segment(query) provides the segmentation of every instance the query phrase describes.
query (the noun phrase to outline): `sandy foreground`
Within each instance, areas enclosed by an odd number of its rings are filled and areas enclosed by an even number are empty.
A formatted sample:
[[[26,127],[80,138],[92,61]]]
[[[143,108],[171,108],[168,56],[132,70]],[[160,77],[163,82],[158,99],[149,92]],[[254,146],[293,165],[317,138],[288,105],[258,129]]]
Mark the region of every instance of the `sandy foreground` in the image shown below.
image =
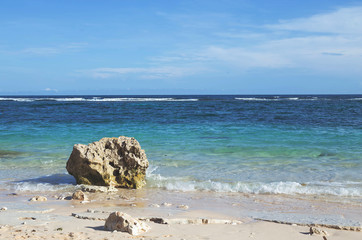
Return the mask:
[[[3,192],[0,198],[0,208],[5,206],[6,210],[0,210],[0,239],[146,239],[234,239],[268,239],[272,240],[295,239],[307,239],[358,240],[362,239],[362,234],[360,227],[355,227],[350,230],[339,230],[324,226],[316,227],[327,232],[327,236],[315,234],[309,235],[310,228],[308,224],[288,222],[290,224],[284,224],[259,220],[249,217],[245,214],[246,208],[260,208],[260,205],[248,205],[248,200],[238,201],[234,198],[232,204],[223,197],[207,194],[158,193],[150,194],[146,192],[129,191],[125,190],[114,193],[86,193],[88,201],[73,200],[69,199],[71,192],[53,194],[42,194],[49,199],[43,202],[30,202],[28,198],[35,196],[34,193],[18,194]],[[148,232],[135,236],[122,232],[113,232],[104,230],[105,219],[114,211],[124,212],[134,217],[144,219],[151,228]],[[161,224],[148,220],[155,217],[169,220],[169,224]],[[202,224],[193,222],[200,218],[205,219],[212,223]],[[356,205],[352,210],[359,216],[360,207]],[[280,208],[276,199],[272,199],[276,208]],[[319,212],[324,210],[313,202]],[[292,216],[294,210],[289,208],[289,214]],[[261,203],[259,199],[251,201]],[[348,213],[349,207],[343,212]],[[335,208],[340,209],[340,205]],[[228,203],[229,208],[225,207]],[[266,205],[265,201],[262,205]]]

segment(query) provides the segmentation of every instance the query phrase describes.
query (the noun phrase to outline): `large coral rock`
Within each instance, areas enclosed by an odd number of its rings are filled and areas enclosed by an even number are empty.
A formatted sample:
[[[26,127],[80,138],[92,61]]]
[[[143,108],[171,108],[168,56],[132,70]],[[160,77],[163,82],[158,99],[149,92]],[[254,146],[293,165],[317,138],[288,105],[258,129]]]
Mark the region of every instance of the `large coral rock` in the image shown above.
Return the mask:
[[[103,186],[111,186],[129,188],[140,188],[145,185],[146,170],[149,164],[144,151],[136,139],[122,136],[118,138],[103,138],[97,142],[91,143],[87,145],[75,144],[67,164],[66,168],[69,173],[74,176],[78,184],[83,184]]]
[[[116,212],[111,213],[107,219],[106,218],[105,226],[104,226],[106,230],[114,231],[114,230],[118,231],[127,232],[132,235],[139,235],[139,234],[147,232],[150,228],[148,225],[141,221],[131,217],[131,216],[125,213],[120,212],[116,211]]]

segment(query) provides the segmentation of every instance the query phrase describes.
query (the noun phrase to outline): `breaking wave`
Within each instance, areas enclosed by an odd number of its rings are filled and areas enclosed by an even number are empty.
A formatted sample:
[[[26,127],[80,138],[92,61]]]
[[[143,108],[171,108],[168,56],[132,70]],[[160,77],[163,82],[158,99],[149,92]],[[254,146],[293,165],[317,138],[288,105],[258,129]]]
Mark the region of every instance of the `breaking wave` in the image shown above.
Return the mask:
[[[242,98],[238,97],[234,99],[236,100],[247,101],[299,101],[309,101],[322,100],[326,100],[327,99],[316,98],[318,97],[307,98],[293,97],[285,98],[273,97],[275,98],[270,98],[252,97],[248,97]]]
[[[148,183],[148,187],[160,188],[173,191],[182,191],[186,192],[193,191],[231,192],[235,192],[253,194],[276,194],[299,195],[328,195],[344,197],[362,197],[362,188],[361,183],[348,182],[344,183],[339,183],[311,182],[307,183],[289,182],[271,182],[267,183],[263,182],[221,182],[209,180],[205,181],[190,180],[185,178],[173,177],[164,177],[158,174],[154,174],[150,173],[147,179]]]
[[[153,97],[147,98],[143,97],[121,98],[103,98],[99,97],[87,98],[79,98],[75,97],[63,98],[24,98],[2,97],[1,96],[0,101],[10,101],[25,102],[44,101],[48,101],[69,102],[132,102],[153,101],[161,101],[159,102],[166,101],[172,102],[191,101],[197,101],[200,99],[176,98],[151,98]]]
[[[33,192],[46,192],[65,191],[74,188],[74,185],[68,184],[61,184],[57,185],[48,183],[41,183],[19,182],[8,187],[8,189],[17,192],[28,192],[26,191]]]
[[[322,101],[339,100],[358,101],[362,101],[362,98],[358,97],[354,98],[351,98],[325,97],[282,97],[274,96],[276,97],[269,97],[271,98],[265,97],[237,97],[233,98],[236,100],[245,101],[318,101],[316,100]]]

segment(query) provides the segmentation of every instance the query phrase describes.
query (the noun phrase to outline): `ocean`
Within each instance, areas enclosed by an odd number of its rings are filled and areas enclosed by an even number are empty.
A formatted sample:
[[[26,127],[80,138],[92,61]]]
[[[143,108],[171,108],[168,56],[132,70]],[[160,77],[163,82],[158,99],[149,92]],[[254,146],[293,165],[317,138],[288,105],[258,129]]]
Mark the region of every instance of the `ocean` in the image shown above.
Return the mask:
[[[87,144],[105,137],[127,136],[136,138],[146,152],[150,165],[147,175],[147,189],[190,192],[217,192],[301,196],[322,196],[339,201],[350,201],[362,204],[362,95],[204,95],[145,96],[0,96],[0,189],[19,192],[28,191],[50,192],[74,187],[75,182],[72,176],[68,175],[65,166],[74,145],[78,143]]]

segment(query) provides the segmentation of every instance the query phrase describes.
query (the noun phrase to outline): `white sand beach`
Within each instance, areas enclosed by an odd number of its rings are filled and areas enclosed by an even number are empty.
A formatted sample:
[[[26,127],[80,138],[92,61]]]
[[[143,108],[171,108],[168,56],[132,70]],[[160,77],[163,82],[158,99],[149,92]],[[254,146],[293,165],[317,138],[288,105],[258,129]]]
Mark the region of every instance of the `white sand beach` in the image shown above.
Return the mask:
[[[222,194],[202,193],[153,192],[149,190],[125,190],[121,189],[116,192],[100,193],[93,193],[85,192],[88,200],[84,201],[76,200],[68,200],[72,192],[68,192],[46,195],[47,201],[32,202],[28,200],[36,193],[29,193],[18,195],[3,192],[0,204],[8,209],[0,211],[0,239],[153,239],[259,239],[323,239],[342,240],[347,239],[354,240],[361,239],[362,235],[361,228],[355,226],[347,230],[337,229],[338,223],[329,225],[315,226],[319,229],[325,231],[327,235],[310,234],[310,227],[308,223],[302,223],[300,219],[293,223],[293,216],[298,217],[298,208],[290,209],[288,213],[290,221],[283,223],[265,221],[245,216],[252,211],[261,210],[264,206],[264,211],[271,211],[269,203],[258,198],[244,196],[239,202],[231,203],[230,199],[236,200],[235,196],[222,196]],[[124,212],[136,218],[144,219],[151,229],[145,233],[135,236],[125,232],[106,231],[104,228],[105,220],[114,211]],[[323,202],[313,201],[315,208],[306,215],[326,216],[325,212],[330,208],[338,205],[330,203],[323,210]],[[362,210],[357,206],[345,206],[343,212],[353,211],[360,216]],[[276,197],[270,196],[276,208],[283,208],[282,202],[278,202]],[[150,221],[152,217],[166,220],[169,224],[162,224]],[[202,224],[196,219],[207,219],[207,224]],[[298,201],[307,204],[311,203],[306,200]],[[251,198],[255,205],[247,203]],[[285,200],[285,206],[292,203]]]

